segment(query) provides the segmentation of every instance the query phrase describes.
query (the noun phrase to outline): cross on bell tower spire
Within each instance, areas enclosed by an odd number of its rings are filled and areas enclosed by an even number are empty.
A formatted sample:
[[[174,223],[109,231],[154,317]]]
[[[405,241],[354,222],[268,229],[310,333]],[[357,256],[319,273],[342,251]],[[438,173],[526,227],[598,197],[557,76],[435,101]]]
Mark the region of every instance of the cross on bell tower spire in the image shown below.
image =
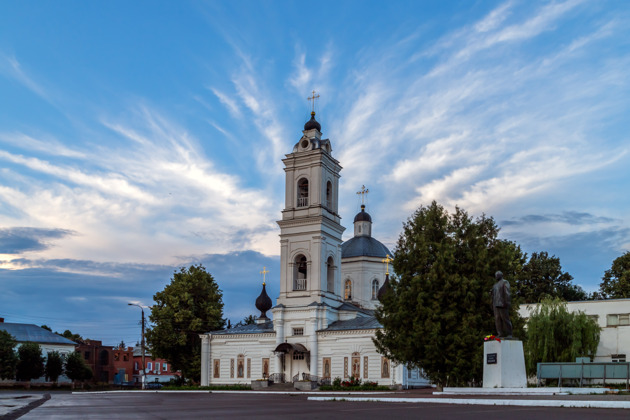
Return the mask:
[[[315,101],[315,100],[320,98],[320,94],[316,94],[315,90],[312,91],[312,96],[311,96],[306,99],[312,102],[312,110],[311,115],[315,115],[314,107]]]
[[[364,209],[365,207],[365,200],[366,196],[369,192],[369,189],[366,188],[365,185],[362,185],[361,190],[356,193],[356,194],[361,196],[361,208]]]

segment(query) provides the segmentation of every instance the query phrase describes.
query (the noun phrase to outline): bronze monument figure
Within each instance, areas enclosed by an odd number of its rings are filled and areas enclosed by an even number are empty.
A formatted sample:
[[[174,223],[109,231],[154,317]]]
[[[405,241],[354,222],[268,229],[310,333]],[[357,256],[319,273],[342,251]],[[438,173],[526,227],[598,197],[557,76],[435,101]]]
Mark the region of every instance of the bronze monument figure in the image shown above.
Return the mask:
[[[491,290],[492,298],[492,302],[495,318],[495,323],[498,334],[499,337],[512,338],[512,324],[509,318],[509,311],[511,304],[510,286],[508,281],[503,278],[503,274],[500,270],[495,273],[496,282]]]

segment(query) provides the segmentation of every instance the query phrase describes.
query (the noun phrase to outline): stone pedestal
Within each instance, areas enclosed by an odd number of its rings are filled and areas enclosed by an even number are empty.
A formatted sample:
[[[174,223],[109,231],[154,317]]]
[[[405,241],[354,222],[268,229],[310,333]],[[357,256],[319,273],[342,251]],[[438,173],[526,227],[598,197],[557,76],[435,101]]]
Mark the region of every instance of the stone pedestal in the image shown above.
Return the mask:
[[[527,380],[522,341],[518,340],[504,340],[500,341],[485,341],[484,347],[483,388],[523,388],[527,387]]]

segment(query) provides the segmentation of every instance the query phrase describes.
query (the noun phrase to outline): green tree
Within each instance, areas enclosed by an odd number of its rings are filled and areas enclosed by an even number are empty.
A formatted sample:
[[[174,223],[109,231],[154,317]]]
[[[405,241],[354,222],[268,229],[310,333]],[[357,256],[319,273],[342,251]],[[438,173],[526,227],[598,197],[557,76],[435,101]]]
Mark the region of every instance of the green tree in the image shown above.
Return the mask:
[[[422,368],[431,381],[442,386],[454,386],[481,383],[483,363],[483,337],[495,332],[494,318],[490,294],[496,270],[501,270],[507,280],[513,279],[525,260],[520,248],[512,242],[497,239],[498,229],[492,218],[482,216],[474,220],[458,207],[452,215],[434,201],[430,206],[419,208],[404,225],[394,253],[393,267],[398,277],[391,278],[389,291],[381,298],[382,305],[375,314],[384,328],[376,333],[375,343],[379,352],[394,361]],[[518,297],[512,301],[511,317],[515,336],[522,335],[523,322],[517,314]]]
[[[600,287],[600,294],[604,299],[621,298],[630,298],[630,250],[624,254],[614,260],[610,269],[605,271]]]
[[[179,272],[175,272],[171,281],[164,290],[155,294],[153,300],[157,303],[152,307],[150,317],[153,327],[147,330],[147,340],[152,350],[152,356],[167,359],[173,366],[174,370],[181,370],[184,377],[196,381],[200,379],[200,362],[201,342],[198,334],[220,329],[224,327],[222,293],[214,279],[201,264],[186,269],[182,267]]]
[[[4,330],[0,330],[0,379],[4,379],[11,380],[15,378],[15,373],[18,360],[18,357],[14,349],[17,344],[17,342],[11,334]]]
[[[65,367],[65,373],[67,377],[73,381],[85,381],[91,379],[93,375],[91,368],[86,364],[83,357],[80,353],[75,351],[69,354],[66,360]]]
[[[52,332],[52,331],[51,327],[50,327],[46,325],[41,325],[40,328],[47,330],[51,332]]]
[[[82,336],[77,333],[73,333],[69,330],[65,330],[62,334],[56,333],[70,340],[78,343],[82,343],[84,340]]]
[[[56,351],[51,351],[48,355],[45,366],[45,374],[48,379],[52,382],[56,383],[59,377],[63,372],[63,360],[60,354]]]
[[[41,348],[37,343],[29,342],[21,344],[18,350],[18,362],[16,368],[16,377],[18,381],[28,381],[39,378],[44,375],[44,362],[45,360],[42,354]]]
[[[126,345],[124,341],[125,340],[121,340],[121,342],[119,343],[117,348],[120,350],[126,350]]]
[[[255,324],[257,319],[255,315],[247,315],[243,320],[238,322],[235,326],[250,325]]]
[[[600,336],[600,328],[595,320],[590,318],[582,312],[568,312],[566,303],[557,298],[545,298],[533,311],[527,323],[527,330],[528,338],[525,344],[526,365],[528,374],[532,375],[536,373],[538,362],[574,362],[576,357],[593,356],[597,349]]]
[[[566,301],[585,300],[589,297],[580,286],[572,284],[573,277],[568,273],[562,271],[559,257],[553,256],[549,257],[548,252],[542,252],[538,253],[534,252],[527,263],[523,267],[520,273],[517,275],[514,287],[515,295],[520,297],[522,302],[529,303],[535,303],[539,302],[546,297],[556,297]]]

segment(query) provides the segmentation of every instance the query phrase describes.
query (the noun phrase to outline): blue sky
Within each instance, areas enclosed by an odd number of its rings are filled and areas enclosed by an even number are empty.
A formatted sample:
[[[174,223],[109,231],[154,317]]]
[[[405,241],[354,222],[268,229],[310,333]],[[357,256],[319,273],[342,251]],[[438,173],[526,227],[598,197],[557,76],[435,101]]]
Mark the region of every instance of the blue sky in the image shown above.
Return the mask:
[[[370,189],[368,208],[374,219],[374,235],[392,249],[404,221],[421,205],[436,200],[451,210],[457,204],[473,215],[490,214],[502,228],[501,237],[517,241],[526,252],[545,251],[560,257],[563,266],[585,290],[594,291],[613,259],[630,249],[629,141],[630,79],[630,8],[626,1],[402,1],[284,2],[280,1],[186,2],[108,2],[0,2],[0,286],[0,313],[7,321],[45,324],[112,344],[137,341],[139,310],[125,305],[130,301],[151,305],[153,294],[164,287],[177,267],[202,262],[215,277],[224,293],[226,316],[236,321],[255,311],[252,303],[260,290],[260,269],[267,266],[270,296],[277,297],[279,273],[278,221],[283,204],[284,178],[281,160],[298,140],[311,107],[306,99],[314,88],[321,96],[316,104],[317,118],[343,167],[340,188],[341,221],[347,229],[360,204],[355,193],[364,184]]]

